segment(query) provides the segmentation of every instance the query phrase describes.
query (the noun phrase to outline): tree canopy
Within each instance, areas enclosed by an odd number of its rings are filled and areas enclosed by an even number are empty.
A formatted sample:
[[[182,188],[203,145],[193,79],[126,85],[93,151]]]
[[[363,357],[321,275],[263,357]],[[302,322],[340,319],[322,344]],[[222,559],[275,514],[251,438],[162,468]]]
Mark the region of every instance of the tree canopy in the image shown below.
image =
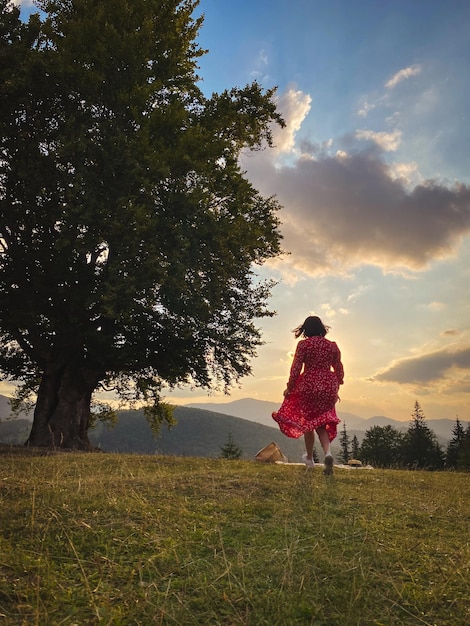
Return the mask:
[[[402,433],[390,425],[384,426],[374,426],[367,430],[360,448],[360,458],[369,463],[377,467],[399,467],[401,463],[403,439]]]
[[[250,362],[262,340],[254,319],[273,314],[266,306],[272,283],[257,280],[253,267],[281,253],[277,200],[259,195],[238,165],[241,150],[271,145],[271,123],[284,124],[276,110],[275,89],[264,90],[256,83],[206,97],[200,89],[197,62],[203,52],[195,42],[203,19],[194,15],[198,0],[116,0],[112,6],[87,0],[37,0],[40,11],[23,24],[16,6],[0,0],[1,151],[0,168],[0,369],[4,375],[23,384],[24,393],[38,393],[29,444],[87,448],[90,406],[95,390],[102,386],[112,389],[126,401],[141,400],[151,403],[156,419],[167,416],[160,401],[162,388],[187,383],[206,388],[217,386],[226,389],[250,372]]]

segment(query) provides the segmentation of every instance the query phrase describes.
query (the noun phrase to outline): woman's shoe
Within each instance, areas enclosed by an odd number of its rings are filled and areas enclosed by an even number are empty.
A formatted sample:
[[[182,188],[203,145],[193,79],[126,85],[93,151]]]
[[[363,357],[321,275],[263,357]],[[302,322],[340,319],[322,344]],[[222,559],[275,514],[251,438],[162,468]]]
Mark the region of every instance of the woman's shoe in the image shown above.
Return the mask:
[[[332,475],[333,473],[333,464],[334,464],[332,455],[330,454],[325,456],[324,463],[324,469],[323,471],[324,475]]]
[[[305,453],[302,455],[302,459],[305,464],[307,468],[314,468],[314,462],[312,459],[308,459],[307,457],[307,453]]]

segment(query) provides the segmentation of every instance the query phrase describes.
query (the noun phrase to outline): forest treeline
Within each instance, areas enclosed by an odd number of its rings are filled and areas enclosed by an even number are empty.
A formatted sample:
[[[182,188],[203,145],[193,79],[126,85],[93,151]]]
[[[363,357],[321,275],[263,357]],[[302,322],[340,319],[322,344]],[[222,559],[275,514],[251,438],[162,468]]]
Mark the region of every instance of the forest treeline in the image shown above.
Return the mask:
[[[416,400],[409,428],[404,432],[400,431],[392,426],[374,426],[367,430],[360,445],[356,435],[351,438],[348,433],[345,423],[339,436],[340,450],[339,461],[345,463],[352,459],[357,459],[374,467],[387,468],[399,468],[435,470],[446,469],[470,470],[470,423],[465,427],[457,417],[453,428],[452,436],[445,450],[439,443],[435,434],[428,425],[420,404]]]

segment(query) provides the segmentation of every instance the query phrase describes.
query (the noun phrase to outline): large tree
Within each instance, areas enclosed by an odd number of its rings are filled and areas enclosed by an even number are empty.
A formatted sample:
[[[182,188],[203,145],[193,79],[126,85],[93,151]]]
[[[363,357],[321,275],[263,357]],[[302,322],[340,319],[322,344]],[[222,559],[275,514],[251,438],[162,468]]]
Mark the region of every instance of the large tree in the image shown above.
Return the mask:
[[[250,361],[262,339],[254,320],[272,313],[267,308],[271,283],[257,280],[254,268],[281,252],[276,200],[259,195],[239,167],[240,151],[271,145],[271,123],[284,124],[276,110],[274,90],[264,90],[256,83],[206,97],[199,87],[197,60],[203,53],[195,41],[203,19],[194,15],[198,0],[116,0],[112,3],[78,0],[37,0],[40,11],[23,24],[16,6],[0,0],[1,155],[0,160],[0,370],[10,379],[22,382],[24,391],[38,394],[29,445],[89,448],[90,405],[95,391],[105,385],[126,400],[142,400],[154,407],[153,418],[164,418],[161,389],[188,382],[196,386],[228,388],[250,371]]]
[[[367,430],[360,448],[360,458],[365,461],[377,467],[387,468],[390,467],[398,467],[401,462],[401,449],[403,442],[403,436],[401,432],[390,425],[385,426],[374,426]]]

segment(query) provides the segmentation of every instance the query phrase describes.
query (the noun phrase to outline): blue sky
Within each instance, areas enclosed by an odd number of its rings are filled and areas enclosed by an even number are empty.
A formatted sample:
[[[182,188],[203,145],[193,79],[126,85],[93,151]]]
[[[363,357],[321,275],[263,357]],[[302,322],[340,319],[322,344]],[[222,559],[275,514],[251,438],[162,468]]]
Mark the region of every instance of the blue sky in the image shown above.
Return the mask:
[[[201,61],[202,88],[208,93],[257,80],[265,87],[278,86],[279,105],[288,127],[276,135],[276,149],[242,159],[249,177],[264,194],[276,194],[282,205],[284,246],[292,254],[263,269],[262,276],[274,276],[279,282],[273,293],[272,305],[278,315],[262,323],[266,344],[253,364],[255,372],[227,400],[246,396],[275,401],[281,398],[295,344],[291,330],[310,313],[319,314],[332,328],[329,336],[341,347],[347,376],[339,409],[368,417],[381,414],[408,421],[415,399],[419,400],[427,417],[470,418],[470,301],[468,294],[470,259],[470,85],[468,80],[470,55],[470,3],[423,0],[390,2],[333,0],[328,2],[313,0],[238,2],[203,0],[200,7],[206,16],[199,43],[210,51]]]
[[[290,254],[262,268],[260,275],[278,280],[270,306],[278,312],[276,318],[260,321],[266,343],[253,363],[253,373],[228,397],[215,393],[210,396],[184,389],[167,396],[178,403],[232,400],[247,397],[280,402],[296,341],[290,331],[312,313],[321,316],[342,351],[346,377],[338,409],[367,417],[380,414],[407,421],[417,399],[428,418],[470,419],[470,123],[470,3],[465,0],[354,0],[293,0],[284,3],[277,0],[202,0],[198,11],[206,15],[198,43],[210,51],[200,62],[201,85],[206,94],[258,80],[264,87],[278,86],[278,105],[287,123],[286,130],[275,132],[275,148],[243,157],[242,164],[253,183],[266,195],[276,194],[283,207],[280,215],[285,248]]]

